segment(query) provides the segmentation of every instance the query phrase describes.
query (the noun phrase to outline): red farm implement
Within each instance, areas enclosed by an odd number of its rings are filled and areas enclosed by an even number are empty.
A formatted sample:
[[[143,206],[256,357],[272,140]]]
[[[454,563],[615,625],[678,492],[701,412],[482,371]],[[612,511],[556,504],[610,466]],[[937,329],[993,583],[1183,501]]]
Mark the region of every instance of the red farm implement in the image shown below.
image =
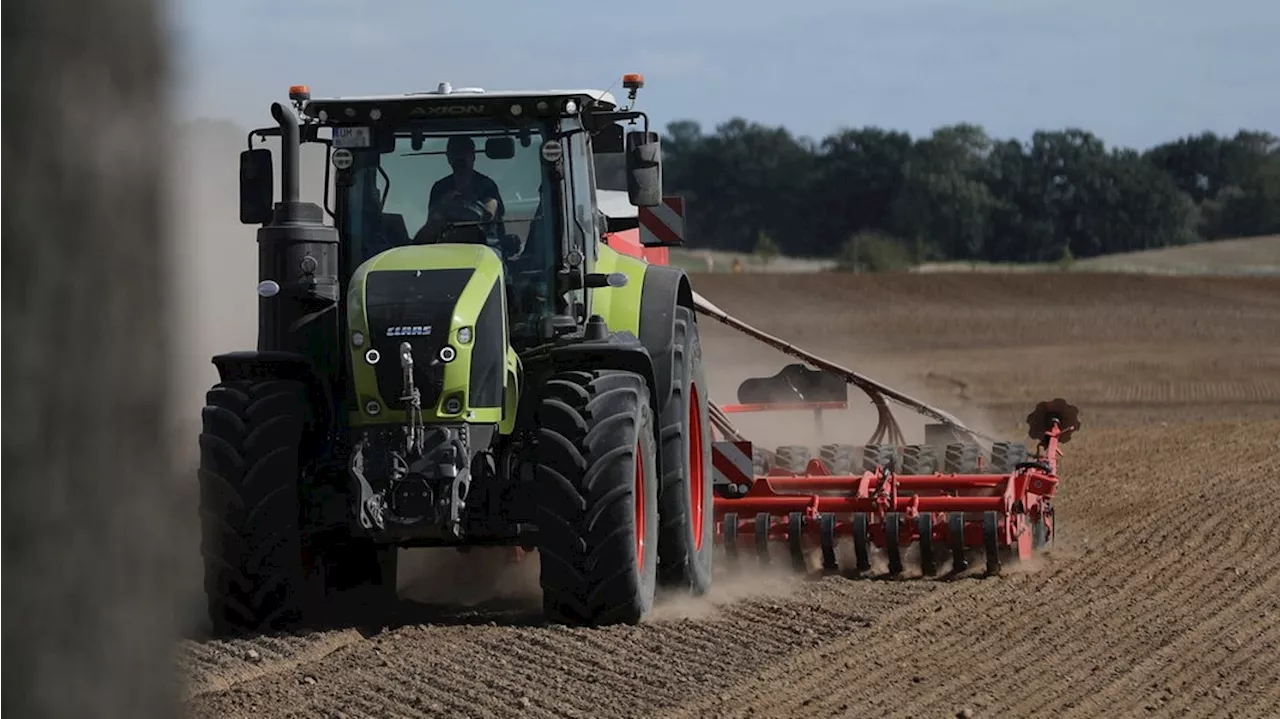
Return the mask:
[[[972,430],[952,415],[858,373],[818,357],[736,319],[694,292],[695,310],[798,360],[772,377],[748,379],[740,384],[736,404],[709,403],[716,537],[731,565],[748,544],[761,561],[771,562],[775,545],[786,544],[793,567],[807,572],[810,552],[820,550],[822,571],[840,571],[838,548],[853,545],[852,575],[871,573],[873,549],[886,555],[889,575],[905,573],[907,550],[914,547],[922,575],[933,576],[948,559],[953,574],[968,569],[971,555],[983,554],[987,573],[996,574],[1008,563],[1023,560],[1054,540],[1059,450],[1080,426],[1078,410],[1061,399],[1040,403],[1027,417],[1033,450],[1022,441],[1001,440]],[[752,442],[733,426],[732,415],[793,410],[812,411],[819,431],[826,413],[848,409],[850,384],[866,393],[877,413],[877,424],[865,445],[829,444],[820,447],[816,458],[808,446],[790,445],[771,449]],[[672,197],[658,209],[628,207],[621,201],[610,207],[610,246],[653,264],[668,265],[668,247],[684,244],[684,200]],[[891,402],[927,418],[922,444],[908,444],[890,408]]]
[[[753,552],[762,563],[773,562],[774,545],[785,544],[793,568],[808,572],[811,550],[820,550],[822,572],[841,572],[838,548],[847,540],[853,548],[852,575],[871,573],[874,549],[884,553],[890,576],[906,572],[905,550],[915,545],[921,575],[934,577],[946,561],[954,574],[970,568],[970,554],[983,553],[986,574],[998,574],[1004,565],[1026,559],[1055,538],[1053,499],[1057,490],[1059,449],[1079,427],[1078,410],[1061,399],[1040,403],[1027,418],[1034,451],[1021,441],[997,440],[967,428],[957,418],[852,371],[823,360],[733,318],[701,297],[696,298],[698,311],[806,363],[789,365],[773,377],[748,379],[739,386],[737,405],[712,405],[716,536],[731,566],[745,550]],[[878,413],[878,424],[866,445],[832,444],[821,446],[817,458],[804,446],[783,446],[771,451],[752,443],[734,428],[729,416],[747,412],[811,410],[819,424],[824,412],[847,409],[849,384],[866,392]],[[908,445],[888,406],[893,401],[935,421],[925,427],[925,442]]]

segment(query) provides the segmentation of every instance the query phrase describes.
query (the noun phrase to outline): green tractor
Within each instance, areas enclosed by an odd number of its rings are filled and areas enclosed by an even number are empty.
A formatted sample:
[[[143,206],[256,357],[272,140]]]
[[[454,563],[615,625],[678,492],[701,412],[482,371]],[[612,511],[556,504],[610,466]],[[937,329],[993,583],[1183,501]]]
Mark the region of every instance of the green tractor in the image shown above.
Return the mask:
[[[653,207],[662,202],[660,143],[645,114],[631,109],[641,77],[626,76],[631,106],[597,91],[490,92],[441,86],[437,91],[382,97],[312,99],[306,86],[290,88],[291,105],[270,108],[278,126],[253,131],[241,160],[241,221],[259,228],[259,333],[256,349],[213,356],[220,380],[207,394],[200,444],[202,547],[209,618],[218,633],[277,630],[324,622],[381,621],[396,599],[397,548],[504,546],[537,552],[546,618],[573,626],[639,622],[652,610],[656,588],[700,594],[710,589],[713,523],[709,415],[692,289],[683,271],[645,259],[660,242],[634,243],[636,218],[602,213],[597,175],[623,176],[630,207]],[[299,201],[300,144],[322,143],[326,157],[324,206]],[[253,143],[271,135],[280,140],[280,201],[275,203],[272,152]]]

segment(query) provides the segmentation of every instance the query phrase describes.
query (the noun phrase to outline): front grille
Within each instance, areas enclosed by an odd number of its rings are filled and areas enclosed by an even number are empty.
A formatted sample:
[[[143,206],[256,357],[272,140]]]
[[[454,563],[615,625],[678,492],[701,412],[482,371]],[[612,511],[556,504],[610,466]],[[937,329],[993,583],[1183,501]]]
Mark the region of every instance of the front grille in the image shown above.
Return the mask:
[[[404,383],[399,358],[399,347],[402,342],[409,342],[414,358],[414,380],[421,393],[423,408],[432,407],[438,402],[442,391],[444,366],[438,360],[439,351],[448,342],[450,325],[459,297],[474,273],[474,269],[439,269],[435,270],[387,270],[370,272],[366,279],[365,304],[371,346],[380,352],[381,359],[375,367],[379,393],[385,402],[398,409]]]

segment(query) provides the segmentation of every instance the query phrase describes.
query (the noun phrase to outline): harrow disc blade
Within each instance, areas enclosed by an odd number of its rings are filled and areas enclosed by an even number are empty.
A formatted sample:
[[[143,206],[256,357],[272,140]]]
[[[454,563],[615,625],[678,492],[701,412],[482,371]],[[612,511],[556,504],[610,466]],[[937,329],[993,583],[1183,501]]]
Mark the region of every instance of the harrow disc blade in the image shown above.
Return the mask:
[[[1061,445],[1069,442],[1073,433],[1080,428],[1079,409],[1062,398],[1056,398],[1051,401],[1043,401],[1037,404],[1036,408],[1026,417],[1029,438],[1039,441],[1049,431],[1055,421],[1060,424],[1062,431],[1058,441]]]
[[[970,567],[966,557],[964,533],[964,515],[960,512],[951,512],[948,517],[949,524],[948,529],[950,547],[952,555],[952,574],[958,574],[964,572]]]
[[[836,538],[836,517],[834,513],[827,512],[820,515],[820,539],[822,555],[823,569],[824,573],[834,573],[839,571],[835,550]]]
[[[755,544],[757,555],[761,564],[766,565],[770,564],[769,534],[771,526],[771,516],[762,512],[755,515]]]
[[[1001,570],[1001,555],[999,543],[999,514],[994,511],[986,511],[983,515],[983,539],[986,563],[986,574],[991,575],[998,575]]]
[[[853,517],[853,524],[852,529],[854,544],[856,567],[857,572],[865,572],[870,571],[871,567],[869,556],[869,515],[864,512],[856,512]]]
[[[937,566],[934,552],[933,533],[933,519],[932,514],[926,512],[918,515],[917,522],[921,569],[924,576],[931,577],[937,574]]]
[[[738,517],[737,513],[727,513],[723,516],[722,525],[723,540],[727,562],[731,566],[737,566],[738,562],[739,549],[738,544]]]
[[[807,563],[805,559],[803,543],[804,512],[791,512],[788,519],[788,538],[789,552],[793,570],[802,573],[807,572]]]
[[[886,552],[888,556],[888,570],[890,575],[896,576],[902,573],[904,568],[901,549],[900,528],[901,513],[892,512],[885,515],[885,536],[884,540]]]

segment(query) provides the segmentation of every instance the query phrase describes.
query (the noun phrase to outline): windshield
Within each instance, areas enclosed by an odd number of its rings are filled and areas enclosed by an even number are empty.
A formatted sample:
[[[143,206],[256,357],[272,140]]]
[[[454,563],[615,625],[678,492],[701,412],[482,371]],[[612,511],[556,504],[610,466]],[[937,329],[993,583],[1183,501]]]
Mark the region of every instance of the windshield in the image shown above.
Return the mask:
[[[447,120],[395,131],[394,143],[384,137],[380,149],[355,150],[347,196],[348,261],[351,269],[384,250],[413,243],[485,243],[499,253],[507,265],[508,303],[514,334],[525,334],[516,325],[535,324],[538,317],[550,313],[550,292],[559,255],[556,181],[548,179],[542,157],[543,129],[535,124],[518,127]]]

